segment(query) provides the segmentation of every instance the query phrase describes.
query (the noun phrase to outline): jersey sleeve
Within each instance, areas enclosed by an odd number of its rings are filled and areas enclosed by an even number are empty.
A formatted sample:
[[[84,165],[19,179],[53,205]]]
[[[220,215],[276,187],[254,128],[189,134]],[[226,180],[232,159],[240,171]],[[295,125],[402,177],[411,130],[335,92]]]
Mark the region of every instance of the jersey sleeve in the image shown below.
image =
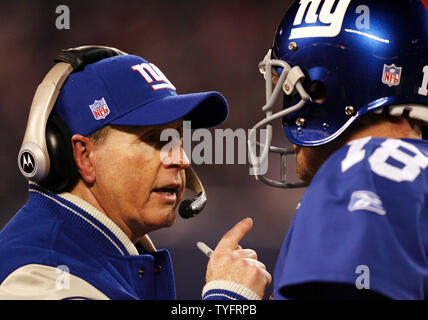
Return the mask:
[[[422,218],[427,215],[427,172],[425,164],[428,160],[422,153],[402,148],[401,152],[408,154],[408,159],[392,155],[392,149],[382,148],[384,140],[367,141],[363,148],[351,150],[355,152],[350,158],[350,146],[346,146],[335,153],[321,168],[305,193],[282,247],[275,271],[275,298],[293,298],[295,292],[301,293],[304,287],[309,298],[311,294],[310,289],[317,288],[318,292],[327,292],[322,287],[350,288],[356,292],[363,292],[379,294],[392,299],[425,299],[424,284],[427,278],[428,270],[423,238],[420,230]],[[406,161],[412,161],[416,159],[421,161],[413,163],[413,167],[407,166]],[[398,152],[400,145],[393,149]]]

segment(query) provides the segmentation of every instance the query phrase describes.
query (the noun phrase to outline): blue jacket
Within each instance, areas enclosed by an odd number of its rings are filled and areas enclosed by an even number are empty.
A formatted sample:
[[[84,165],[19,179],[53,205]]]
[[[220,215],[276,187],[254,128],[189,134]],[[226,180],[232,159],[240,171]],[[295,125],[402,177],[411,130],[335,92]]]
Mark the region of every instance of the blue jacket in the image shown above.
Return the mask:
[[[139,254],[136,248],[121,230],[106,216],[82,200],[70,194],[63,194],[59,195],[50,193],[35,184],[29,183],[29,199],[25,206],[18,211],[0,233],[0,283],[4,284],[19,280],[11,276],[14,272],[20,268],[31,265],[42,266],[57,268],[61,266],[67,270],[74,279],[82,280],[90,286],[94,287],[110,299],[175,299],[175,285],[170,255],[167,249]],[[84,291],[76,296],[83,298],[92,298],[86,296]],[[63,294],[62,299],[75,298]]]

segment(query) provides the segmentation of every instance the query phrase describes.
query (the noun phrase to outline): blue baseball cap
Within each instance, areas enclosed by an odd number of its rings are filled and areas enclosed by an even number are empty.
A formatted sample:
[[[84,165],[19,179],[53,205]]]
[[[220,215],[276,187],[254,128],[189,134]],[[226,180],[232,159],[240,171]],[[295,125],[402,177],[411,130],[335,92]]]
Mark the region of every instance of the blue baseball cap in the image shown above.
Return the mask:
[[[207,128],[215,126],[221,123],[228,117],[228,107],[226,99],[219,93],[214,91],[188,94],[177,94],[175,88],[162,72],[153,64],[140,57],[132,55],[120,55],[101,60],[85,66],[83,70],[70,74],[60,92],[54,108],[54,113],[66,123],[72,134],[78,133],[85,136],[107,125],[148,126],[165,124],[179,119],[190,120],[192,128]]]

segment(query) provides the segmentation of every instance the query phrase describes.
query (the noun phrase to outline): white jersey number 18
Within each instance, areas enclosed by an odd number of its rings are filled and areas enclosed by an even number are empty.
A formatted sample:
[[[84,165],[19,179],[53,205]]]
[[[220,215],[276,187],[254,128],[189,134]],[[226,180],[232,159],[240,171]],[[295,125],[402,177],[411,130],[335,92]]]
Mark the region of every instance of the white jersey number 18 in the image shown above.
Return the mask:
[[[417,148],[413,145],[404,141],[396,139],[387,139],[376,149],[368,159],[371,170],[378,175],[397,182],[406,181],[414,181],[420,173],[422,169],[428,168],[428,158]],[[346,156],[342,163],[342,172],[344,172],[364,159],[366,154],[364,147],[371,138],[369,137],[350,142],[350,146]]]

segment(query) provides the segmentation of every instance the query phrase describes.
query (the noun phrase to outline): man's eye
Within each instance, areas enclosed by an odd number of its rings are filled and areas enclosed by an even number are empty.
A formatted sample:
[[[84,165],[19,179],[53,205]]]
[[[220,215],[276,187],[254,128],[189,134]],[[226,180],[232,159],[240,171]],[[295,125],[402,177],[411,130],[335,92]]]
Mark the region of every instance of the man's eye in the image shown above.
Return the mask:
[[[157,147],[164,144],[165,142],[160,140],[160,136],[157,134],[153,134],[144,138],[143,141],[149,144],[153,145]]]
[[[171,136],[167,136],[165,141],[161,141],[161,133],[154,133],[149,135],[142,138],[142,141],[151,145],[157,148],[161,148],[167,144],[173,142],[178,145],[182,146],[183,141],[182,137],[178,136],[179,137]]]
[[[157,135],[151,135],[149,136],[145,138],[144,137],[144,141],[149,142],[155,142],[159,141],[159,136]]]

